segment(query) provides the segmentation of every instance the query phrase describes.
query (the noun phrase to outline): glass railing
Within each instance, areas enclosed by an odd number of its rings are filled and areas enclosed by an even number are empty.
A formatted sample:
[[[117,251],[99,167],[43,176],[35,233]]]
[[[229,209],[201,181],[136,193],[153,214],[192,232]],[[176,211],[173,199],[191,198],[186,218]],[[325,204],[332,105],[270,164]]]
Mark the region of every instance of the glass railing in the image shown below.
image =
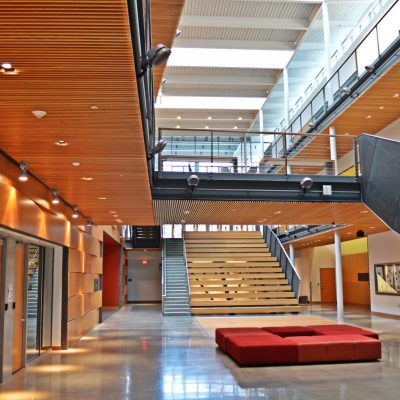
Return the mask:
[[[310,125],[314,124],[324,115],[328,112],[331,107],[344,97],[355,96],[359,95],[353,91],[354,86],[363,78],[374,74],[375,70],[374,65],[390,53],[394,53],[399,48],[400,16],[400,3],[397,1],[379,21],[358,46],[354,52],[346,59],[322,88],[308,103],[301,112],[285,131],[288,132],[302,132],[310,129]],[[301,104],[305,102],[301,97],[297,102],[299,109]],[[311,87],[309,87],[307,92],[311,92]],[[320,76],[324,75],[320,72]]]
[[[167,141],[167,145],[157,158],[154,169],[159,172],[172,172],[226,174],[281,174],[312,175],[337,175],[337,159],[346,154],[353,151],[354,161],[358,166],[358,137],[350,135],[331,135],[304,133],[283,133],[265,132],[188,129],[159,128],[159,140]],[[331,153],[332,140],[337,151],[336,160]],[[354,174],[358,176],[357,169]]]

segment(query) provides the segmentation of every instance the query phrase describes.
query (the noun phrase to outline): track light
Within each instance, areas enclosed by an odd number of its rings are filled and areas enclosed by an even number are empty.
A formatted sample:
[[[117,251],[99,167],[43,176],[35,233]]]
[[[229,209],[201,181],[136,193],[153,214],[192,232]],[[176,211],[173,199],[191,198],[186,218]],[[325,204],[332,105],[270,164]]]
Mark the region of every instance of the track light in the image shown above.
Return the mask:
[[[315,129],[316,127],[315,123],[311,122],[308,124],[310,129]]]
[[[73,211],[72,218],[77,219],[79,216],[78,209],[79,208],[75,205],[72,206]]]
[[[366,71],[372,74],[375,74],[375,69],[374,67],[370,65],[366,65],[365,68]]]
[[[340,91],[341,94],[344,95],[349,95],[351,94],[351,90],[347,87],[343,87]]]
[[[313,185],[313,180],[309,177],[305,177],[300,183],[300,185],[303,191],[304,194],[308,188],[309,190]]]
[[[92,218],[91,217],[87,217],[86,222],[87,220],[86,226],[91,227],[93,224]]]
[[[21,173],[18,179],[22,182],[26,182],[29,179],[28,174],[28,162],[24,161],[22,161],[19,166],[21,170]]]
[[[179,38],[181,36],[182,32],[181,30],[177,29],[176,32],[176,38]]]
[[[147,157],[147,160],[151,160],[155,155],[162,152],[166,146],[167,144],[167,142],[163,140],[159,140],[150,152]]]
[[[52,205],[53,203],[54,205],[59,204],[60,200],[59,196],[59,192],[58,189],[55,188],[51,190],[53,197],[53,199],[51,201]]]
[[[187,178],[187,183],[190,188],[193,191],[199,185],[200,181],[199,177],[196,175],[190,175],[188,179]]]
[[[15,69],[11,63],[7,62],[2,62],[0,66],[4,73],[10,72],[14,72],[15,70]]]
[[[142,59],[142,65],[141,63],[142,73],[138,76],[143,76],[147,69],[156,66],[163,64],[167,61],[171,53],[171,49],[166,46],[162,44],[158,44],[157,46],[151,48]]]

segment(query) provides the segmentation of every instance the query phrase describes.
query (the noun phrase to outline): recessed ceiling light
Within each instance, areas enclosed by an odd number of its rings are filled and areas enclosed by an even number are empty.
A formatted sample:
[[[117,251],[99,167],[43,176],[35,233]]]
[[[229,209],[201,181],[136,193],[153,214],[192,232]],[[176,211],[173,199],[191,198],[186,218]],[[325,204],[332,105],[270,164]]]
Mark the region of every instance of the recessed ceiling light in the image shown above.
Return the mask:
[[[33,110],[32,113],[36,118],[40,119],[46,116],[47,114],[47,112],[43,110]]]
[[[10,73],[14,74],[16,73],[15,69],[11,63],[7,62],[4,62],[0,64],[0,68],[1,68],[3,73],[6,74]]]
[[[209,129],[209,125],[208,127],[206,124],[205,129]]]
[[[83,177],[80,179],[87,181],[91,181],[95,178],[91,177]]]
[[[108,198],[106,197],[100,197],[97,199],[101,200],[105,200]]]
[[[1,68],[7,70],[12,69],[13,67],[11,63],[5,62],[1,64]]]
[[[398,93],[396,93],[392,96],[395,98],[396,98],[400,97],[400,94]]]
[[[368,227],[371,229],[375,229],[375,227],[373,226]]]
[[[348,135],[349,135],[349,132],[346,132],[343,134]]]
[[[350,235],[351,235],[351,232],[348,232],[345,234]]]
[[[177,117],[178,120],[181,120],[181,116],[179,114]]]
[[[242,120],[242,117],[238,117],[238,120]]]
[[[380,106],[379,109],[382,110],[384,109],[384,106]]]
[[[72,162],[72,165],[75,167],[79,167],[80,166],[80,162]]]
[[[367,119],[371,119],[373,117],[371,115],[367,115],[366,117]]]
[[[281,211],[275,211],[274,214],[281,214]]]
[[[185,220],[181,220],[181,222],[183,225],[186,221]]]
[[[191,212],[187,210],[183,212],[186,214],[189,214]]]
[[[206,119],[211,120],[212,120],[212,117],[211,116],[207,116],[209,117]]]
[[[59,140],[55,142],[56,145],[61,146],[66,146],[69,144],[64,140]]]
[[[90,108],[92,110],[97,110],[100,108],[96,105],[91,105]]]
[[[115,211],[109,211],[110,213],[115,214],[117,212]]]
[[[176,128],[179,129],[180,129],[180,125],[177,125]]]
[[[364,213],[364,214],[369,212],[366,210],[362,210],[364,211],[360,211],[360,213]]]
[[[236,126],[235,125],[233,129],[235,129],[235,130],[239,128]]]

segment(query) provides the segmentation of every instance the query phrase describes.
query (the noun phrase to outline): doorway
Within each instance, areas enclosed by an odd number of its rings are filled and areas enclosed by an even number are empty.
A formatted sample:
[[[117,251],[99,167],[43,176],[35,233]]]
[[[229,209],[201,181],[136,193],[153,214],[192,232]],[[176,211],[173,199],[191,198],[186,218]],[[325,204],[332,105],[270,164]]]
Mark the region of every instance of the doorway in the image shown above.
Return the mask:
[[[321,296],[321,303],[336,303],[336,289],[335,268],[321,268],[320,271]]]

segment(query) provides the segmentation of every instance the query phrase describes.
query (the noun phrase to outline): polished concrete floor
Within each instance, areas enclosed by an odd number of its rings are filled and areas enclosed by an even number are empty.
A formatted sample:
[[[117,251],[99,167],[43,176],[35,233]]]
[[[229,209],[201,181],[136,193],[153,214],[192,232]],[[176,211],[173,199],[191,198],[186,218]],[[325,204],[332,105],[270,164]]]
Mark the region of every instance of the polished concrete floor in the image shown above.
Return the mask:
[[[372,317],[366,310],[351,308],[345,312],[345,322],[374,329],[380,333],[383,341],[383,357],[382,362],[274,367],[240,368],[231,360],[216,349],[214,343],[194,317],[162,317],[159,307],[154,305],[129,305],[108,317],[105,321],[67,352],[53,352],[43,356],[26,369],[18,373],[8,382],[0,386],[0,400],[26,399],[123,400],[137,399],[141,400],[220,399],[275,399],[279,400],[346,399],[352,400],[381,399],[400,399],[400,320],[377,317]],[[334,319],[336,314],[333,308],[314,306],[303,313]]]

